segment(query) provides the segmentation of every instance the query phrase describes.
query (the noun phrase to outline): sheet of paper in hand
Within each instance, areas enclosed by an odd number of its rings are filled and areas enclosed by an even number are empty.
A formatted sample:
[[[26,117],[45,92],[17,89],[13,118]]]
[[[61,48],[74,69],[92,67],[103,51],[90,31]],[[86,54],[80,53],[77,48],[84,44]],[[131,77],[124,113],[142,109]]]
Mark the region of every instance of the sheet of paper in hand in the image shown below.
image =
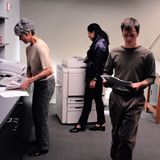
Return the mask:
[[[115,89],[118,88],[124,88],[129,87],[133,84],[132,83],[131,81],[125,81],[121,80],[118,78],[108,75],[102,75],[101,77],[105,80],[110,82],[114,84],[115,85],[111,88]]]
[[[10,82],[9,81],[6,87],[6,90],[16,89],[20,88],[21,83],[17,82],[13,80]]]

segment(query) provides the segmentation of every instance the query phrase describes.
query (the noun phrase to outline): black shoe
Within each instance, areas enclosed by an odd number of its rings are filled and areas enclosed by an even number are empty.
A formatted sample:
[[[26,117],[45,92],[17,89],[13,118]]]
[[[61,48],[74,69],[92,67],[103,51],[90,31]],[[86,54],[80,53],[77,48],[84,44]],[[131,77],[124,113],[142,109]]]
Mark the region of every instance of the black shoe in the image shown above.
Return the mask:
[[[83,126],[80,127],[82,128],[77,128],[77,127],[76,125],[73,129],[69,129],[71,130],[69,131],[73,133],[81,131],[85,131],[85,127]]]
[[[94,127],[90,127],[89,130],[93,131],[102,130],[100,131],[105,131],[105,126],[101,126],[101,124],[99,127],[95,126]]]
[[[34,156],[38,156],[42,154],[48,153],[48,150],[36,150],[32,152],[28,155],[31,157]]]
[[[35,146],[37,145],[37,142],[35,141],[33,141],[29,143],[32,145]]]

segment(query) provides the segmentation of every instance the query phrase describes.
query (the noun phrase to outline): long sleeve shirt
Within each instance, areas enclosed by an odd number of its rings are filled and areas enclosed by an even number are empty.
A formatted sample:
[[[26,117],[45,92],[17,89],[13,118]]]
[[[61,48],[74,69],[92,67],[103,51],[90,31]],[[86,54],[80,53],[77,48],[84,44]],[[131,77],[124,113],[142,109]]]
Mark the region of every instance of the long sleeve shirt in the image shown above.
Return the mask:
[[[140,45],[138,47],[134,48],[126,48],[122,46],[117,47],[111,50],[110,55],[109,53],[108,59],[106,65],[104,69],[104,74],[112,75],[114,69],[114,76],[122,80],[127,81],[132,81],[132,83],[140,82],[144,80],[145,80],[149,83],[147,84],[150,85],[154,83],[155,77],[155,60],[152,51]]]

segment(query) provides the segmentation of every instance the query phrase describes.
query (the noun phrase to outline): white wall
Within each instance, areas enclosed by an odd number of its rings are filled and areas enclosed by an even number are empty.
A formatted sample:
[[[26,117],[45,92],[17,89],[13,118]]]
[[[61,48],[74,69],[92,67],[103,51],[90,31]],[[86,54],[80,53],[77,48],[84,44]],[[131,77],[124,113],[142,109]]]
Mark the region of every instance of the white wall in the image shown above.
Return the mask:
[[[10,44],[5,47],[5,59],[17,61],[20,61],[20,49],[19,51],[20,45],[19,40],[17,36],[15,36],[14,31],[14,27],[17,22],[18,20],[19,22],[20,16],[20,0],[5,0],[6,3],[10,3],[11,7],[9,11],[5,11],[7,12],[7,17],[10,17],[8,18],[10,19],[6,20],[5,35],[5,39],[6,43],[8,43]]]
[[[20,0],[20,16],[21,18],[25,17],[30,19],[34,22],[37,36],[45,41],[49,46],[51,54],[54,69],[57,64],[61,63],[62,58],[75,55],[85,56],[86,52],[88,49],[91,43],[87,36],[87,27],[90,23],[94,22],[99,23],[103,30],[104,30],[108,33],[111,45],[110,44],[110,49],[116,46],[123,44],[123,40],[121,35],[120,24],[122,20],[128,17],[134,17],[140,22],[141,26],[141,32],[139,37],[138,42],[148,48],[153,42],[160,33],[159,31],[160,27],[160,18],[159,20],[160,10],[159,8],[160,4],[160,0],[134,0],[130,1],[126,0],[65,0],[27,0]],[[26,63],[25,54],[25,47],[27,46],[20,42],[21,51],[20,49],[21,61]],[[159,52],[160,46],[160,42],[154,47],[153,51],[156,59],[160,61],[160,56]]]
[[[90,23],[94,22],[99,23],[102,29],[108,33],[110,41],[110,49],[116,46],[123,44],[123,39],[121,35],[120,24],[125,18],[132,17],[136,18],[141,24],[140,35],[138,39],[138,42],[145,47],[149,48],[150,46],[160,33],[159,31],[160,27],[160,18],[159,20],[160,10],[159,8],[160,4],[159,0],[98,0],[35,0],[20,0],[20,18],[26,17],[34,22],[37,36],[45,41],[49,45],[53,66],[53,68],[56,72],[56,65],[61,64],[61,60],[66,57],[78,55],[84,57],[91,43],[91,42],[88,38],[87,31],[87,27]],[[20,61],[26,63],[25,50],[26,46],[21,41],[20,46]],[[160,60],[160,56],[159,52],[160,48],[160,40],[153,49],[156,60]]]
[[[2,37],[4,42],[7,43],[9,43],[9,45],[5,46],[5,59],[11,60],[20,61],[20,57],[19,42],[17,38],[14,33],[13,29],[15,24],[20,18],[20,0],[0,0],[0,15],[9,18],[5,20],[5,24],[4,31],[5,32],[3,37]],[[10,3],[11,7],[9,11],[6,10],[6,3]],[[1,32],[0,34],[2,34]]]

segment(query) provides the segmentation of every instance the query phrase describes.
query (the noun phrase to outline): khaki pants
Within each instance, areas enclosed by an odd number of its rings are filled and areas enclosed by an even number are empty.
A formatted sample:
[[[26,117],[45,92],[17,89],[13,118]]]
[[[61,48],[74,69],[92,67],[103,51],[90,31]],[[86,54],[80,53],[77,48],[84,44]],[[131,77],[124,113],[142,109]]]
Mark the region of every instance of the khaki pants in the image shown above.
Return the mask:
[[[112,127],[112,135],[111,152],[111,156],[113,160],[132,160],[132,153],[135,146],[135,144],[137,133],[138,125],[141,113],[145,103],[145,98],[143,94],[141,94],[133,96],[122,96],[118,95],[112,91],[110,95],[109,105],[110,115]]]

